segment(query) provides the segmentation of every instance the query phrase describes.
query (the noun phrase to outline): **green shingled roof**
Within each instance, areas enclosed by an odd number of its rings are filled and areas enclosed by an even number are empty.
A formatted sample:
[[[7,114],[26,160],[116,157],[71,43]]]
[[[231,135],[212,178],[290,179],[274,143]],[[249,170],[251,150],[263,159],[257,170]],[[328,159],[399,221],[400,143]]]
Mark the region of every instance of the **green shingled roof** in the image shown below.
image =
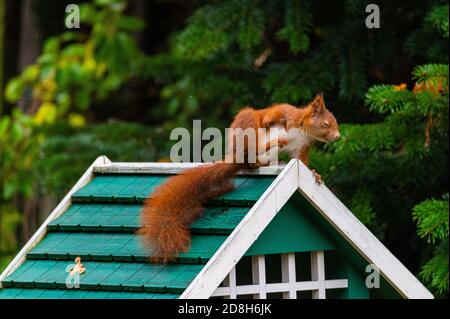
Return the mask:
[[[143,201],[156,187],[167,179],[170,175],[152,174],[102,174],[98,173],[92,181],[72,196],[72,204],[63,214],[48,225],[46,236],[27,254],[25,262],[2,282],[4,289],[0,289],[0,298],[176,298],[182,293],[271,183],[276,176],[238,176],[234,181],[236,187],[235,191],[214,199],[209,204],[203,216],[192,225],[193,236],[191,249],[186,253],[181,253],[175,263],[164,265],[152,265],[147,262],[151,254],[141,244],[140,240],[134,233],[139,225],[139,214]],[[66,268],[79,255],[87,271],[81,275],[80,289],[67,289],[65,282],[67,275]]]

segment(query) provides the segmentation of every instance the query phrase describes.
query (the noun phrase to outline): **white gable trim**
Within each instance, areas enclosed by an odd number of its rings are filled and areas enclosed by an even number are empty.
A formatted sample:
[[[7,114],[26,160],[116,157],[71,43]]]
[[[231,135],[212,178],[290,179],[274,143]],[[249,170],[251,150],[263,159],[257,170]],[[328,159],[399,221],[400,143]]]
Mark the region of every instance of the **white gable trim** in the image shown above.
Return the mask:
[[[291,160],[280,174],[273,182],[229,236],[179,298],[201,298],[199,299],[209,298],[220,284],[262,232],[281,209],[292,195],[298,188],[298,160]]]
[[[45,235],[47,230],[47,225],[66,211],[71,204],[71,198],[73,194],[91,181],[94,176],[94,166],[103,165],[112,162],[105,156],[101,156],[96,159],[62,200],[33,235],[1,274],[0,277],[0,288],[2,288],[1,282],[10,274],[13,272],[25,261],[27,253],[38,244]]]
[[[179,298],[185,299],[198,298],[209,298],[224,279],[255,241],[295,191],[299,191],[368,262],[375,265],[386,280],[405,298],[429,299],[434,297],[423,285],[339,200],[325,185],[318,185],[311,171],[300,160],[291,160],[282,172],[274,181],[213,256]]]
[[[375,265],[383,276],[403,297],[411,299],[423,299],[434,298],[433,296],[417,278],[379,241],[350,211],[326,186],[317,184],[309,169],[303,163],[299,161],[299,191],[344,238],[366,259],[368,263]]]

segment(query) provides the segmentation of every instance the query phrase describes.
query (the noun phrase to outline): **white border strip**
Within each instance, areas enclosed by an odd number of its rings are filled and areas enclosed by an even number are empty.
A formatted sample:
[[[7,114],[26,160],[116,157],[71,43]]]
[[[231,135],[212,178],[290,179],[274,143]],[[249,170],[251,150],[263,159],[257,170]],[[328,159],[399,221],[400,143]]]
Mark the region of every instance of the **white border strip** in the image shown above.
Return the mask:
[[[404,297],[412,299],[428,299],[434,297],[416,277],[378,240],[351,212],[325,185],[318,185],[310,171],[303,163],[299,161],[299,174],[298,179],[299,187],[299,191],[320,213],[368,262],[375,265],[386,280]]]
[[[235,287],[235,294],[232,298],[231,287],[218,287],[215,291],[212,296],[216,297],[222,296],[226,298],[235,299],[239,295],[250,295],[250,294],[258,296],[261,289],[261,285],[243,285]],[[296,296],[297,292],[310,291],[314,292],[321,289],[321,283],[317,281],[303,281],[299,282],[291,283],[295,292],[295,297],[288,297],[291,299],[297,299]],[[291,284],[286,282],[281,283],[270,283],[266,284],[264,288],[267,293],[282,293],[284,294],[289,293]],[[348,288],[348,279],[332,279],[323,281],[324,289],[328,290],[333,289],[339,289]],[[261,299],[267,299],[265,298],[258,298]]]
[[[210,163],[161,163],[157,162],[149,163],[133,163],[116,162],[100,165],[96,165],[94,168],[94,173],[107,173],[140,174],[176,174],[181,172],[186,169],[208,164]],[[240,175],[278,175],[287,165],[280,164],[249,170],[242,170],[237,173]]]
[[[71,198],[74,193],[90,182],[94,175],[94,166],[103,165],[112,162],[105,156],[101,156],[96,159],[67,194],[28,241],[26,244],[9,264],[0,276],[0,288],[2,288],[1,282],[9,275],[15,271],[25,260],[28,252],[39,243],[41,239],[45,236],[48,224],[62,214],[71,205]]]
[[[280,174],[263,194],[230,235],[220,247],[179,298],[184,299],[199,298],[202,299],[209,298],[266,227],[285,204],[291,196],[298,188],[298,160],[291,160]]]

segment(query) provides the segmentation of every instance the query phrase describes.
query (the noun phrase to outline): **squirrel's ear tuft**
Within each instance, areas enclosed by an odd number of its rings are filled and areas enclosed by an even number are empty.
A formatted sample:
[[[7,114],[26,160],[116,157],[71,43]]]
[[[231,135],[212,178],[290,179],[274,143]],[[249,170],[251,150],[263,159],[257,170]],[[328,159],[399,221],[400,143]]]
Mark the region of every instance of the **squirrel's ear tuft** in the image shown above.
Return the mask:
[[[325,109],[325,105],[322,92],[316,95],[314,99],[311,103],[310,105],[312,109],[313,109],[315,113],[319,113],[323,111]]]

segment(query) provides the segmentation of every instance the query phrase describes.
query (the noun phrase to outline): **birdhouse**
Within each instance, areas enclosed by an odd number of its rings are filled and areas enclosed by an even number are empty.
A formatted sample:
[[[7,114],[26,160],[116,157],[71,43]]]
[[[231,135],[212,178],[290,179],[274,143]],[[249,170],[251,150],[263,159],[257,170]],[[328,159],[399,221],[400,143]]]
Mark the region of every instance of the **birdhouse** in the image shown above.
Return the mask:
[[[209,202],[202,216],[191,225],[192,243],[189,251],[179,254],[174,262],[163,265],[148,263],[152,253],[144,247],[135,232],[140,224],[139,214],[144,200],[151,195],[153,190],[170,176],[188,168],[204,164],[186,163],[112,163],[105,157],[99,157],[89,168],[0,276],[0,298],[262,298],[356,299],[389,298],[433,298],[432,294],[411,273],[345,206],[325,185],[316,183],[311,171],[298,160],[292,160],[286,165],[264,167],[254,170],[242,171],[234,178],[235,190]],[[81,258],[84,271],[77,274],[78,286],[68,285],[67,279],[75,258]]]

